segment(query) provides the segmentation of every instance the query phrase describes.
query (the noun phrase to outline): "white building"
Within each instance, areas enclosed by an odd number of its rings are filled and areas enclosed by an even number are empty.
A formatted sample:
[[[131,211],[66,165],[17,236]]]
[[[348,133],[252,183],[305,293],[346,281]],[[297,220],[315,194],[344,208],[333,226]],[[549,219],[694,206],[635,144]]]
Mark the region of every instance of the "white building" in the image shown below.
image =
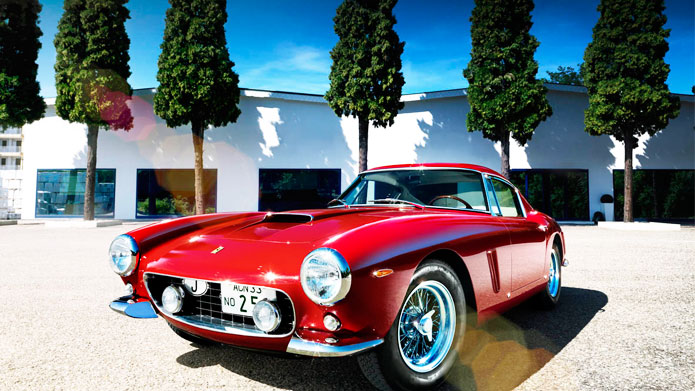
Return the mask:
[[[205,131],[204,164],[209,171],[209,207],[221,211],[240,211],[303,205],[304,197],[319,203],[344,189],[357,175],[357,121],[352,118],[337,118],[320,95],[242,90],[240,105],[242,112],[236,124]],[[511,145],[511,164],[515,180],[538,209],[550,211],[560,220],[589,220],[598,210],[613,220],[613,204],[600,203],[602,194],[614,195],[614,173],[620,173],[624,160],[622,144],[607,136],[595,137],[584,132],[583,118],[588,99],[583,87],[550,85],[548,95],[554,114],[537,128],[532,140],[525,146]],[[162,119],[154,115],[152,105],[154,90],[137,90],[131,103],[136,126],[130,131],[100,131],[98,146],[99,183],[96,190],[97,216],[125,219],[180,213],[191,205],[193,151],[190,127],[168,128]],[[483,138],[480,132],[467,132],[465,123],[469,107],[464,89],[404,95],[405,106],[390,128],[370,128],[368,161],[370,167],[388,164],[426,162],[461,162],[479,164],[498,170],[500,165],[499,146]],[[82,214],[83,175],[86,166],[86,126],[61,120],[55,113],[54,100],[49,99],[45,118],[23,128],[22,206],[21,217],[25,219]],[[637,170],[681,170],[687,178],[695,169],[695,100],[693,95],[680,95],[681,113],[665,130],[652,137],[642,137],[635,153]],[[654,201],[657,218],[690,218],[658,210],[660,206]],[[694,194],[685,194],[692,204]],[[309,169],[313,171],[291,171],[287,169]]]
[[[23,138],[21,129],[13,128],[0,130],[0,219],[16,218],[21,215],[21,210],[22,202],[21,198],[22,158],[22,144]]]

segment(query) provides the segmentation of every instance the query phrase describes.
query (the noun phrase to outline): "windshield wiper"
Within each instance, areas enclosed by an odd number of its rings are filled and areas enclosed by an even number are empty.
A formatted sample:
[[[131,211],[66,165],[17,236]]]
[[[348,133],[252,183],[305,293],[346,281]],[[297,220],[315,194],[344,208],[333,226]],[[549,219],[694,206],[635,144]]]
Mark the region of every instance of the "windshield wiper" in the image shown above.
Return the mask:
[[[330,200],[327,205],[328,206],[330,207],[333,203],[334,204],[338,203],[343,205],[347,208],[349,208],[349,205],[344,200],[337,198],[335,199]]]
[[[405,204],[422,209],[424,210],[425,208],[423,205],[413,202],[405,200],[392,198],[385,198],[383,199],[376,199],[371,201],[372,203],[377,204]]]

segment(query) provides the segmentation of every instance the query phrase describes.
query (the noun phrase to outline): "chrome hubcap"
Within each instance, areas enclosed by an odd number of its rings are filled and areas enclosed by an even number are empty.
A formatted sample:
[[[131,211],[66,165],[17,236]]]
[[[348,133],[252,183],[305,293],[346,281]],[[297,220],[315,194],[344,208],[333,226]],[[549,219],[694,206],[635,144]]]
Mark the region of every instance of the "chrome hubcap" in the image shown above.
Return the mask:
[[[399,318],[398,333],[399,347],[402,358],[408,367],[417,372],[427,372],[433,370],[443,361],[451,347],[456,329],[456,312],[453,299],[447,288],[442,284],[436,281],[425,281],[416,287],[407,298]]]
[[[556,297],[558,293],[560,284],[560,273],[559,266],[558,257],[555,251],[552,251],[549,269],[548,280],[548,289],[549,293],[552,297]]]

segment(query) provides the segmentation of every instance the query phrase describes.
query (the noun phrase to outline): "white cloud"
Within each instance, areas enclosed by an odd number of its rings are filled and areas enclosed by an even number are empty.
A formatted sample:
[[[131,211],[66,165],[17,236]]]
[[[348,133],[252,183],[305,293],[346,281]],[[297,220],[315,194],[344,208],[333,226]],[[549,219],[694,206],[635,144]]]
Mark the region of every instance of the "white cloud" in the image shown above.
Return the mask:
[[[466,65],[466,59],[462,57],[433,61],[421,62],[415,63],[411,61],[404,61],[402,69],[406,83],[404,87],[404,93],[413,93],[426,92],[459,88],[467,86],[468,82],[463,76],[462,72]]]
[[[329,88],[329,76],[331,62],[329,49],[309,46],[299,46],[292,44],[286,44],[276,47],[272,54],[273,59],[265,62],[259,62],[260,65],[246,70],[240,64],[239,69],[241,86],[250,88],[322,94]]]

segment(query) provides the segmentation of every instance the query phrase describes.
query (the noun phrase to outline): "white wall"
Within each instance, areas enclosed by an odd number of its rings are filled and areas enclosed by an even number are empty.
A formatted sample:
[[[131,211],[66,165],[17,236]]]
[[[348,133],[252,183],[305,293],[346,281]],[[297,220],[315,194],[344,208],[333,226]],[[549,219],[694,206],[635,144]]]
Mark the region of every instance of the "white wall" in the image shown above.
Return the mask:
[[[258,201],[258,168],[341,168],[343,189],[354,179],[357,169],[357,121],[353,118],[337,118],[322,98],[316,96],[244,90],[240,103],[242,113],[237,123],[221,128],[207,130],[204,148],[204,166],[218,169],[217,211],[256,210]],[[461,162],[479,164],[499,169],[499,147],[482,137],[480,132],[467,133],[465,125],[469,107],[463,90],[404,96],[405,106],[391,128],[371,128],[368,159],[370,167],[387,164],[425,162]],[[612,168],[622,168],[622,147],[609,137],[593,137],[583,132],[583,111],[588,103],[586,95],[569,87],[569,91],[553,90],[548,95],[555,114],[540,126],[526,147],[512,146],[511,168],[577,168],[589,170],[590,209],[591,215],[601,207],[598,200],[602,194],[612,194]],[[136,170],[140,168],[192,168],[194,158],[190,127],[167,128],[164,121],[154,115],[152,107],[152,91],[138,91],[131,104],[136,126],[130,131],[99,131],[97,168],[116,168],[116,189],[115,218],[134,219],[136,204]],[[23,218],[34,218],[37,169],[62,168],[84,168],[86,164],[86,126],[78,124],[70,124],[57,117],[50,100],[46,118],[24,127],[24,145]],[[695,133],[693,129],[693,96],[686,96],[681,115],[664,131],[652,138],[644,137],[637,152],[637,162],[641,168],[695,168]]]

